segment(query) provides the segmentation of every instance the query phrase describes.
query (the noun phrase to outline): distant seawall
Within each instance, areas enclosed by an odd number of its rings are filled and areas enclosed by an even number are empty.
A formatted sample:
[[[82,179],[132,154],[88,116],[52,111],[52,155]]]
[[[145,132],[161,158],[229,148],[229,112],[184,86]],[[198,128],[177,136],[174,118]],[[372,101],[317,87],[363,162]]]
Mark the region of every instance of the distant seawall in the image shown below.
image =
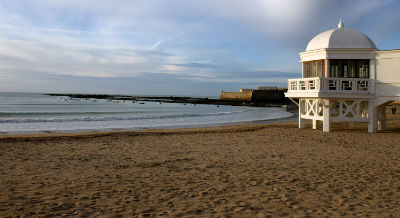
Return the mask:
[[[223,100],[240,101],[245,101],[250,102],[252,101],[253,91],[249,91],[233,92],[224,92],[222,89],[220,99]]]
[[[287,103],[291,103],[290,100],[285,97],[284,94],[287,90],[282,88],[280,89],[276,88],[264,89],[260,88],[256,90],[247,89],[243,89],[239,91],[241,92],[224,92],[222,89],[220,98],[221,100],[238,101],[248,102],[259,103],[265,102],[272,103],[280,103],[282,104]]]

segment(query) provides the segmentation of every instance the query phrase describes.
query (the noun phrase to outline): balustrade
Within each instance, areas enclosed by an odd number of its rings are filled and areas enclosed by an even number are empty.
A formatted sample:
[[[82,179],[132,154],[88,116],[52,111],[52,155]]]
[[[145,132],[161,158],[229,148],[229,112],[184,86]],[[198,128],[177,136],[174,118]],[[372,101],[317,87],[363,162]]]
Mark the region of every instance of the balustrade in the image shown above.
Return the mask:
[[[288,81],[288,92],[315,92],[348,93],[358,93],[358,94],[362,93],[366,94],[371,93],[372,80],[363,78],[329,78],[314,77],[310,78],[290,79]]]

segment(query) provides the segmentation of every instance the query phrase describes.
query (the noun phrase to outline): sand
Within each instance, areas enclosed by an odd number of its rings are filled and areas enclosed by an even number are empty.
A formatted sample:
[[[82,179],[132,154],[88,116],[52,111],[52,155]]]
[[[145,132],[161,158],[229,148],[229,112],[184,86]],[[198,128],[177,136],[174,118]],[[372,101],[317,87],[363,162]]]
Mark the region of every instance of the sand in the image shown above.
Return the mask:
[[[320,130],[298,129],[295,123],[281,123],[244,126],[173,130],[156,130],[104,133],[59,134],[28,135],[24,136],[6,135],[0,137],[0,217],[49,217],[57,216],[80,217],[84,216],[109,217],[318,217],[400,217],[400,129],[398,124],[388,124],[389,131],[369,135],[364,124],[352,131],[340,125],[334,126],[332,133],[325,133]]]

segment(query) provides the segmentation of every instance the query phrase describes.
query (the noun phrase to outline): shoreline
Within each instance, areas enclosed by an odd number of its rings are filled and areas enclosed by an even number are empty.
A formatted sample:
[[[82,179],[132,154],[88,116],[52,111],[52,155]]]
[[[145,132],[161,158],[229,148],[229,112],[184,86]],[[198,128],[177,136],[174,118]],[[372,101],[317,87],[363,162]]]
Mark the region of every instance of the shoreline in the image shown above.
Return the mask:
[[[311,131],[316,133],[329,135],[330,133],[323,132],[321,125],[316,129],[312,129],[312,125],[311,121],[306,121],[305,128],[303,129],[298,128],[297,114],[290,117],[263,121],[230,123],[224,125],[206,126],[192,126],[184,128],[153,128],[131,129],[107,129],[83,131],[67,131],[63,132],[51,131],[42,131],[35,133],[4,134],[0,134],[0,142],[4,141],[23,140],[45,140],[53,138],[72,139],[87,138],[113,136],[123,135],[136,136],[152,136],[175,135],[215,133],[242,132],[254,131],[272,128],[295,129],[299,131]],[[373,134],[367,132],[368,127],[368,123],[360,123],[353,129],[349,129],[347,122],[338,122],[332,123],[331,134],[346,134],[357,133],[370,135],[393,134],[400,134],[400,120],[397,119],[387,122],[387,128],[383,131],[379,131]]]
[[[274,123],[285,123],[295,121],[297,121],[297,110],[288,110],[292,115],[288,117],[271,119],[267,120],[243,121],[225,123],[205,124],[178,125],[174,126],[150,127],[121,128],[117,128],[93,129],[71,130],[56,130],[34,131],[28,131],[20,132],[22,131],[14,132],[0,132],[0,139],[4,138],[8,136],[13,137],[25,136],[46,135],[75,135],[86,134],[107,133],[130,132],[142,131],[163,130],[173,130],[196,129],[216,128],[221,127],[236,127],[256,125],[260,125]]]
[[[136,129],[138,130],[124,129],[111,131],[105,130],[95,131],[73,132],[49,132],[26,134],[8,134],[0,135],[0,142],[5,141],[12,140],[41,139],[46,140],[52,138],[81,138],[101,137],[113,135],[123,135],[127,134],[133,136],[158,136],[175,134],[179,135],[192,134],[214,133],[218,132],[222,133],[227,132],[243,132],[259,130],[274,127],[297,127],[297,122],[293,121],[286,121],[278,122],[245,124],[239,125],[212,126],[202,127],[194,127],[171,129],[164,128],[162,129]]]

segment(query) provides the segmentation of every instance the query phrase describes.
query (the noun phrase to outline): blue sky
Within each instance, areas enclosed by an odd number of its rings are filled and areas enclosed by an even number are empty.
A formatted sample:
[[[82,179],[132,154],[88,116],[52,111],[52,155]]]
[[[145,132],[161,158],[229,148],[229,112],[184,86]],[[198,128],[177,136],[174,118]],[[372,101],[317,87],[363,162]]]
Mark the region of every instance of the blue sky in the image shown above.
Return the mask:
[[[273,86],[285,87],[287,78],[301,77],[301,69],[298,53],[304,50],[311,39],[321,32],[335,27],[341,17],[346,27],[355,28],[369,36],[375,43],[379,49],[391,49],[400,48],[400,1],[396,0],[211,0],[40,0],[0,0],[0,91],[29,92],[106,93],[112,94],[208,96],[218,96],[221,90],[236,91],[242,88],[256,88],[260,86]]]

